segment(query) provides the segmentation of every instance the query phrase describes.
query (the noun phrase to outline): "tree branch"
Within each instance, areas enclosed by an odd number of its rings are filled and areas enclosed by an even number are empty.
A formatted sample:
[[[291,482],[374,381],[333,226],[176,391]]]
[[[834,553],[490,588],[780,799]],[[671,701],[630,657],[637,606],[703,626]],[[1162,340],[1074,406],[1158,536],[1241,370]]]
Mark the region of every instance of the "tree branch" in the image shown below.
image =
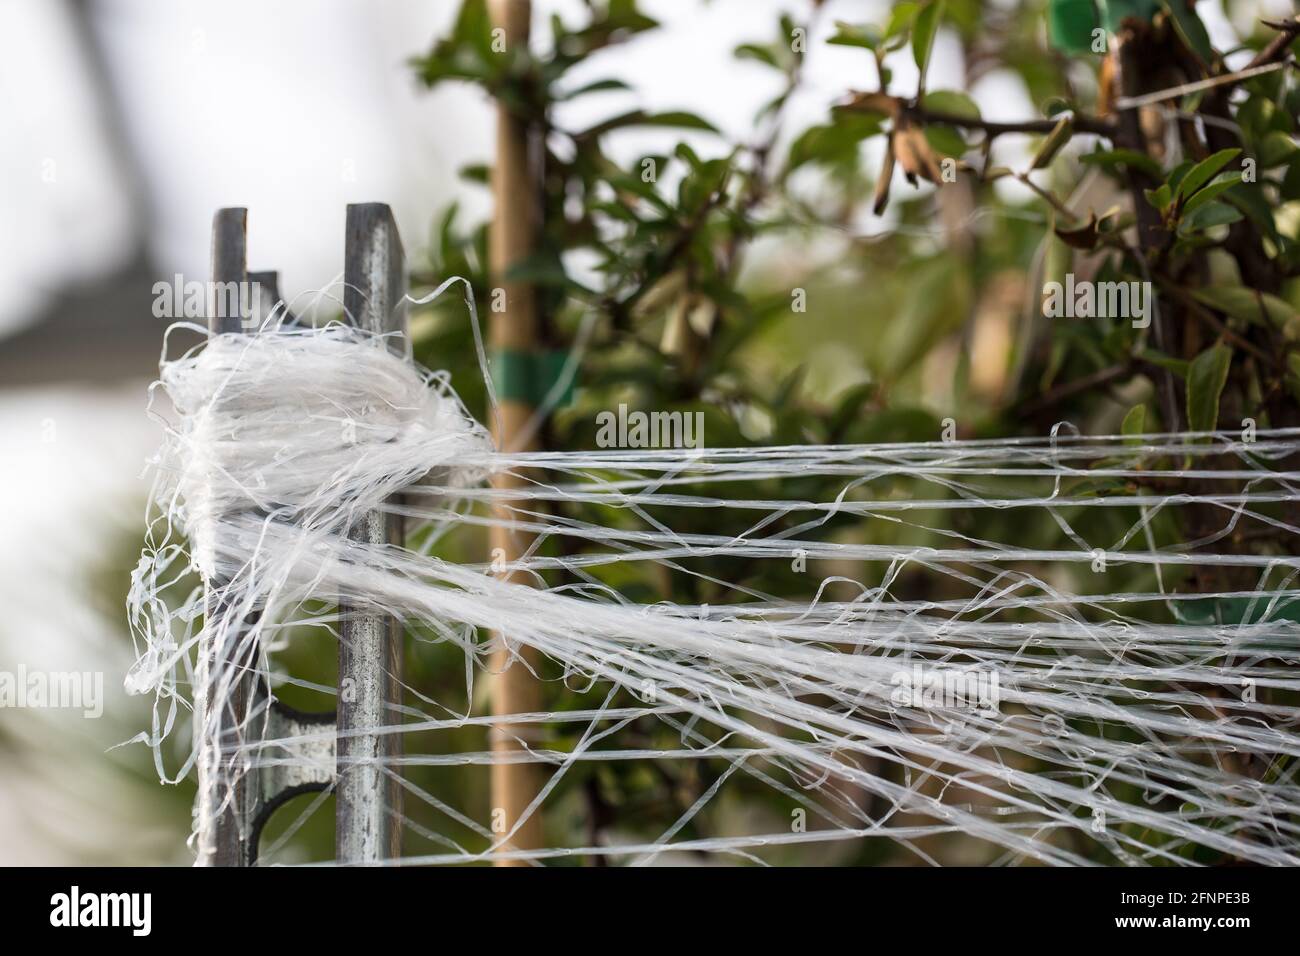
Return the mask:
[[[1244,69],[1250,69],[1270,63],[1283,58],[1287,53],[1292,42],[1300,32],[1300,16],[1288,21],[1261,21],[1267,26],[1280,32],[1247,65]]]
[[[1017,410],[1018,414],[1028,417],[1049,409],[1063,401],[1078,394],[1090,391],[1124,377],[1132,372],[1133,364],[1128,361],[1101,369],[1080,378],[1058,385],[1040,396],[1033,397],[1021,403]]]
[[[1024,133],[1029,134],[1048,134],[1058,126],[1059,119],[1030,120],[1014,122],[995,122],[928,109],[918,104],[902,106],[902,112],[917,123],[939,123],[982,131],[990,137],[1006,134]],[[1076,132],[1091,133],[1111,139],[1117,132],[1117,126],[1112,120],[1075,112],[1074,117],[1074,128]]]

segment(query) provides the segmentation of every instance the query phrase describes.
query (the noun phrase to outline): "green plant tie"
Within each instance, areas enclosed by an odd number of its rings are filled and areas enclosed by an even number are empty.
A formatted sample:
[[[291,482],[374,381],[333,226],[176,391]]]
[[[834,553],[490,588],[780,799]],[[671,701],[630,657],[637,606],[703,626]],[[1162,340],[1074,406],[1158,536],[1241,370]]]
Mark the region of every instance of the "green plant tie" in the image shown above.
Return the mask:
[[[1049,39],[1054,48],[1073,54],[1093,52],[1093,32],[1101,26],[1111,35],[1118,30],[1123,20],[1131,17],[1150,22],[1159,8],[1159,0],[1049,0],[1048,13]]]
[[[562,377],[569,354],[566,350],[533,351],[507,348],[493,349],[490,356],[490,365],[492,381],[499,400],[517,401],[535,407],[543,404]],[[554,407],[564,407],[572,402],[576,373],[568,376]]]

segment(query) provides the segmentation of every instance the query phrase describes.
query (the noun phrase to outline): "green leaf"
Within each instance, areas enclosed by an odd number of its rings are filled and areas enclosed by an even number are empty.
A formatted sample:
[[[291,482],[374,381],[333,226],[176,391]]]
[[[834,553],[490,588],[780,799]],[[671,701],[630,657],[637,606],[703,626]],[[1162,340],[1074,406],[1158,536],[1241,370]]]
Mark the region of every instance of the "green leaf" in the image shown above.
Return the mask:
[[[781,409],[793,404],[797,401],[797,391],[803,384],[807,370],[807,365],[801,364],[795,367],[778,386],[777,390],[770,403],[774,409]]]
[[[1187,173],[1178,185],[1177,198],[1189,197],[1213,178],[1224,166],[1242,151],[1238,148],[1229,148],[1217,152],[1195,164]]]
[[[698,115],[685,111],[670,111],[662,113],[649,114],[634,125],[641,125],[692,129],[718,133],[717,127]]]
[[[1138,353],[1143,360],[1158,367],[1171,372],[1176,375],[1185,377],[1189,368],[1189,363],[1183,360],[1174,358],[1155,349],[1145,348]]]
[[[1258,161],[1261,168],[1271,168],[1292,161],[1293,154],[1297,151],[1298,147],[1290,134],[1279,131],[1270,131],[1261,140],[1258,147]]]
[[[1288,373],[1285,377],[1286,385],[1293,396],[1300,400],[1300,353],[1294,352],[1290,352],[1287,356],[1287,365]]]
[[[827,40],[827,44],[858,47],[874,51],[882,43],[885,38],[877,29],[867,25],[853,24],[842,21],[836,21],[836,33]]]
[[[922,100],[922,105],[926,110],[968,119],[978,120],[981,116],[979,108],[971,97],[965,93],[953,90],[935,90],[926,93]]]
[[[912,52],[922,80],[926,73],[935,38],[938,28],[943,6],[943,0],[932,0],[917,11],[912,30]]]
[[[1139,435],[1145,433],[1146,427],[1146,405],[1140,404],[1132,407],[1126,414],[1121,424],[1121,434],[1125,436]]]
[[[485,0],[463,0],[451,36],[451,41],[458,45],[470,45],[478,48],[480,53],[491,53],[491,23]]]
[[[885,29],[884,38],[886,49],[898,49],[904,40],[907,30],[914,21],[918,4],[912,0],[905,0],[894,5]]]
[[[1279,107],[1268,94],[1255,89],[1249,99],[1240,107],[1235,118],[1238,124],[1249,131],[1251,140],[1260,141],[1271,131],[1290,132],[1294,130],[1295,124],[1286,108]]]
[[[1253,324],[1262,325],[1270,323],[1279,330],[1285,327],[1288,321],[1295,315],[1295,311],[1289,303],[1275,296],[1242,286],[1217,285],[1191,291],[1192,296],[1198,301],[1233,318]]]
[[[458,172],[459,177],[464,180],[482,185],[487,185],[490,177],[490,168],[484,164],[469,164],[461,168]]]
[[[684,161],[691,167],[692,171],[698,174],[702,172],[704,163],[691,147],[687,143],[678,143],[674,150],[674,155],[678,158]]]
[[[842,435],[843,440],[856,443],[917,442],[924,441],[938,433],[942,426],[936,415],[923,409],[911,407],[886,409],[852,417]]]
[[[810,126],[791,143],[785,172],[788,173],[807,163],[815,163],[827,166],[844,165],[856,166],[861,142],[883,131],[882,119],[876,115],[841,113],[830,124]]]
[[[1061,118],[1051,132],[1045,137],[1033,159],[1031,165],[1031,169],[1040,169],[1047,166],[1070,140],[1073,134],[1073,115],[1067,114]]]
[[[719,131],[706,120],[695,114],[683,111],[675,111],[653,114],[640,110],[634,110],[605,120],[575,135],[575,139],[591,139],[617,129],[636,126],[672,127],[700,130],[715,133]]]
[[[1216,428],[1219,415],[1220,396],[1227,380],[1233,353],[1227,345],[1216,344],[1198,355],[1191,363],[1186,373],[1186,409],[1189,428],[1193,431],[1211,431]]]
[[[485,83],[500,75],[507,65],[507,58],[492,53],[491,24],[485,0],[463,0],[449,34],[438,41],[427,55],[415,58],[412,63],[423,83],[431,89],[446,80],[455,79],[481,82]]]
[[[1131,169],[1145,172],[1155,177],[1161,176],[1161,165],[1148,155],[1132,149],[1116,149],[1114,150],[1093,152],[1080,157],[1080,162],[1102,166],[1125,166]]]
[[[1243,212],[1251,223],[1256,226],[1267,239],[1279,246],[1283,245],[1283,238],[1278,232],[1275,219],[1277,203],[1268,194],[1261,183],[1247,183],[1243,182],[1225,194],[1225,199]]]
[[[750,59],[778,69],[783,69],[777,57],[771,48],[759,44],[747,43],[736,47],[733,53],[736,59]]]
[[[1233,172],[1223,174],[1192,196],[1185,204],[1182,209],[1181,214],[1185,216],[1212,202],[1219,196],[1234,186],[1241,182],[1241,172]]]
[[[1174,167],[1170,172],[1166,180],[1172,190],[1176,193],[1183,179],[1195,164],[1190,160],[1184,160]]]
[[[662,168],[668,161],[668,157],[652,155],[640,158],[633,166],[634,172],[626,172],[620,169],[610,169],[606,175],[606,180],[611,187],[619,192],[625,192],[642,198],[662,212],[670,215],[673,207],[660,196],[654,183],[645,181],[639,171],[646,159],[651,160],[657,168]]]
[[[439,225],[437,247],[443,265],[454,258],[457,248],[455,223],[459,210],[459,203],[451,202]]]
[[[748,342],[770,327],[779,323],[790,315],[790,296],[783,292],[768,297],[758,302],[733,309],[736,321],[725,324],[710,351],[709,362],[719,366]]]
[[[1204,24],[1192,7],[1190,0],[1163,0],[1162,4],[1169,12],[1178,33],[1188,48],[1194,51],[1206,67],[1214,62],[1214,51]]]
[[[1144,195],[1149,204],[1163,213],[1171,206],[1172,202],[1171,189],[1167,183],[1161,185],[1158,189],[1152,190],[1148,189],[1144,191]]]
[[[1289,165],[1280,184],[1280,193],[1283,199],[1289,201],[1300,199],[1300,162],[1296,162]]]
[[[1230,205],[1220,202],[1208,202],[1201,205],[1189,214],[1185,212],[1179,231],[1192,231],[1203,230],[1222,225],[1227,225],[1242,220],[1244,215],[1241,211]]]
[[[925,109],[936,113],[971,119],[979,119],[980,113],[977,105],[967,94],[952,90],[936,90],[925,94],[921,103]],[[949,156],[961,156],[970,147],[959,129],[950,124],[926,124],[924,131],[927,141],[934,150]]]
[[[1278,254],[1275,260],[1280,269],[1285,270],[1285,274],[1294,275],[1300,274],[1300,243],[1287,237],[1281,237]]]
[[[924,127],[924,135],[931,148],[935,151],[949,157],[959,157],[965,154],[969,147],[962,135],[952,126],[941,124],[932,124]]]
[[[571,100],[579,96],[590,93],[612,91],[624,91],[632,88],[622,80],[607,78],[607,79],[595,81],[559,95],[557,100]]]

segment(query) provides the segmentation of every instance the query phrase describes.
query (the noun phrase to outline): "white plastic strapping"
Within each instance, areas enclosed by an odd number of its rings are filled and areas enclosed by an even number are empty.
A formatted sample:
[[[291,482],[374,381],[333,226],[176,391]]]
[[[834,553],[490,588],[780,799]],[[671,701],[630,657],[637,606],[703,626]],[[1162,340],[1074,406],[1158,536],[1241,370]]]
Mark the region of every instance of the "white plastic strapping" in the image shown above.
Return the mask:
[[[161,746],[182,705],[231,693],[232,674],[193,669],[197,642],[230,639],[253,651],[265,680],[278,681],[268,649],[296,623],[338,624],[318,603],[345,592],[352,607],[389,612],[423,635],[457,644],[466,657],[468,684],[486,664],[489,630],[536,649],[569,687],[610,689],[598,708],[491,718],[518,727],[586,725],[563,749],[531,742],[515,757],[555,767],[532,812],[540,812],[570,769],[588,760],[716,761],[717,780],[655,838],[629,833],[621,843],[519,850],[480,820],[409,784],[407,790],[445,814],[448,826],[414,862],[474,862],[493,852],[533,860],[580,854],[647,859],[686,848],[755,858],[786,845],[884,838],[932,861],[932,838],[956,834],[994,851],[989,861],[1186,863],[1205,853],[1269,864],[1300,863],[1295,599],[1294,512],[1300,436],[1293,431],[1090,438],[1062,432],[1043,439],[703,450],[498,453],[440,375],[411,368],[374,337],[338,325],[212,338],[204,348],[163,366],[161,382],[175,409],[157,464],[149,542],[135,576],[129,605],[142,656],[128,684],[159,699],[151,740],[166,777]],[[812,821],[805,831],[768,819],[766,828],[687,839],[680,835],[741,777],[770,789]],[[448,531],[504,524],[530,536],[526,556],[505,567],[448,562],[431,553]],[[396,709],[383,733],[409,734],[487,726],[484,714],[427,699],[411,686],[412,706]],[[357,517],[379,507],[397,511],[422,528],[419,549],[365,545],[346,536]],[[708,603],[647,602],[624,593],[619,567],[690,579]],[[811,567],[799,598],[778,597],[726,577],[738,566]],[[995,700],[899,699],[917,675],[949,682],[995,681]],[[486,750],[405,754],[390,767],[480,765],[505,758]],[[246,771],[287,759],[278,742],[246,734]],[[672,739],[620,745],[629,728],[649,718]],[[496,490],[485,479],[508,470],[526,478],[525,489]],[[815,477],[836,490],[813,501],[793,492]],[[1210,568],[1222,585],[1209,594],[1185,588]],[[734,528],[724,533],[694,531],[700,511]],[[172,593],[190,570],[206,583],[203,588]],[[502,569],[530,577],[533,587],[497,578]]]

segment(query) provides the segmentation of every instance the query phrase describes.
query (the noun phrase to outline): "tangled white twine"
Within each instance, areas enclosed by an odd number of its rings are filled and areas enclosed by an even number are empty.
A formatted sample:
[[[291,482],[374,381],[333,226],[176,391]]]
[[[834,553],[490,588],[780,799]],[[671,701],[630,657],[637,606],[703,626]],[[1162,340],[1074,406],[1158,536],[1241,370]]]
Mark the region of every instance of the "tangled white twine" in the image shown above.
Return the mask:
[[[160,383],[176,410],[157,463],[149,539],[128,600],[141,657],[127,684],[158,699],[151,740],[160,772],[169,778],[161,746],[184,703],[226,700],[237,682],[230,668],[194,666],[199,642],[238,644],[274,685],[273,648],[297,624],[336,627],[340,611],[319,605],[345,593],[353,613],[381,611],[465,653],[467,686],[486,661],[489,630],[542,654],[557,681],[609,690],[596,708],[487,717],[438,700],[396,709],[378,733],[407,735],[505,723],[519,730],[519,751],[405,754],[386,769],[531,761],[555,768],[529,811],[538,813],[568,771],[587,761],[714,761],[718,776],[656,839],[517,850],[501,835],[406,780],[406,790],[446,815],[446,831],[421,834],[446,850],[410,856],[410,862],[471,862],[495,853],[533,861],[579,854],[648,858],[682,848],[760,858],[764,848],[877,837],[933,860],[932,836],[962,834],[994,850],[988,861],[1190,863],[1203,853],[1269,864],[1300,864],[1298,697],[1294,525],[1299,434],[1263,429],[1250,442],[1230,433],[1025,439],[860,446],[498,453],[440,375],[414,369],[367,333],[336,325],[213,338],[202,349],[164,365]],[[806,815],[810,827],[677,838],[742,776]],[[530,544],[506,566],[455,564],[431,554],[453,529],[508,526]],[[737,566],[818,568],[800,598],[777,597],[727,576]],[[362,544],[347,532],[372,509],[404,516],[419,548]],[[632,569],[692,582],[710,602],[645,601],[625,593]],[[284,743],[249,732],[242,740],[246,770],[294,760]],[[1207,593],[1180,592],[1165,579],[1211,569],[1233,584]],[[586,730],[566,748],[547,747],[522,728],[578,725]],[[623,747],[621,737],[649,720],[661,734]],[[735,529],[726,533],[694,531],[703,512]],[[493,488],[485,479],[508,472],[524,480],[523,488]],[[804,497],[810,479],[829,482],[834,494]],[[193,571],[204,586],[179,585]]]

